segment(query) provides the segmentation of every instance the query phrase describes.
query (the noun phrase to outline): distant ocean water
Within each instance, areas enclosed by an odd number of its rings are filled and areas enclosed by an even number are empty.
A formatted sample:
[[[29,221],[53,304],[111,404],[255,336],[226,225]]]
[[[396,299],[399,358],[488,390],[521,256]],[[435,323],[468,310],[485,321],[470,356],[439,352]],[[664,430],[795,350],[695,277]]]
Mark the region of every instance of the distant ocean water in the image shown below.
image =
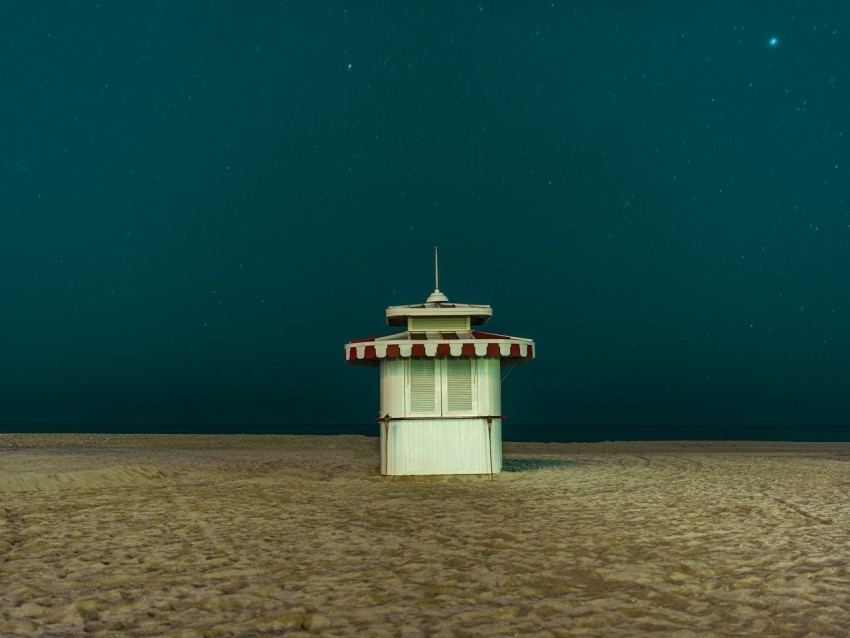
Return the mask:
[[[505,423],[502,428],[504,441],[583,442],[641,440],[659,441],[668,440],[759,440],[826,442],[830,441],[850,442],[850,426],[787,426],[765,425],[758,426],[708,425],[692,426],[668,425],[512,425]],[[324,424],[68,424],[0,424],[0,433],[124,433],[177,434],[294,434],[331,435],[348,434],[378,436],[379,430],[377,424],[346,425]]]

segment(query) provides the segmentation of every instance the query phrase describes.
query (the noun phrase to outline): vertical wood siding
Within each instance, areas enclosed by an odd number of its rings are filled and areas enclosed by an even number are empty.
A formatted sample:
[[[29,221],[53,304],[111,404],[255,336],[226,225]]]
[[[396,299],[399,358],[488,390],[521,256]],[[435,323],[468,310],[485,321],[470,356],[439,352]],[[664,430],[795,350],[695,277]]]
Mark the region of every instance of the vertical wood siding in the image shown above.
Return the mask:
[[[493,474],[501,471],[501,430],[496,419],[489,433],[486,419],[448,419],[418,421],[414,420],[390,422],[386,453],[386,474],[393,475],[485,474],[491,473],[491,458]]]

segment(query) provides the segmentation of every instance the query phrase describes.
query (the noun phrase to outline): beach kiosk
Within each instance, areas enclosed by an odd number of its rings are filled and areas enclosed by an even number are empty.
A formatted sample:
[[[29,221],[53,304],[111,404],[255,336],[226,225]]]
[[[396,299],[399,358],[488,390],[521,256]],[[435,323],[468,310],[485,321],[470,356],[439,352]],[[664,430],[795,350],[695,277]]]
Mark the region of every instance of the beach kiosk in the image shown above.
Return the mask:
[[[493,315],[490,305],[453,303],[440,291],[435,253],[435,289],[424,303],[387,307],[386,320],[389,326],[407,328],[402,332],[352,341],[344,345],[346,362],[356,365],[380,368],[380,427],[381,471],[383,475],[492,474],[500,472],[502,464],[501,409],[501,380],[513,367],[534,357],[534,342],[528,339],[484,332],[475,329],[487,322]]]

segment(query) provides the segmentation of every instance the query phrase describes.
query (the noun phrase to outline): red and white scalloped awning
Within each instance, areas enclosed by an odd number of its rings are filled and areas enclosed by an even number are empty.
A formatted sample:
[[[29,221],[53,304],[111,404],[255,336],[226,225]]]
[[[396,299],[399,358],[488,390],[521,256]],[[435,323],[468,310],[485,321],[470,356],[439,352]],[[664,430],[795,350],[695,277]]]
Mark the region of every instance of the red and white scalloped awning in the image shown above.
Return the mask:
[[[494,357],[522,360],[534,358],[534,345],[533,340],[476,331],[407,332],[352,341],[345,345],[345,360],[351,363],[376,363],[382,359],[421,357]]]

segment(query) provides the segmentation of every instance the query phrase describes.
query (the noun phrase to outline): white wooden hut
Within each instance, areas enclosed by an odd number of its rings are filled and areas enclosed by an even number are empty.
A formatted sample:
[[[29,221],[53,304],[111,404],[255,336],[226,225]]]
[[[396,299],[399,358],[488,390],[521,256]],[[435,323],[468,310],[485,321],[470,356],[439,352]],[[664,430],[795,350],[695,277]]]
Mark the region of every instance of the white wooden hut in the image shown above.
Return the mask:
[[[380,407],[381,473],[387,475],[490,474],[501,472],[502,462],[501,411],[501,378],[511,367],[534,357],[534,341],[527,339],[474,330],[493,317],[490,305],[451,303],[437,287],[424,304],[389,306],[386,311],[387,325],[407,328],[404,332],[352,341],[345,345],[345,360],[352,364],[380,367]]]

